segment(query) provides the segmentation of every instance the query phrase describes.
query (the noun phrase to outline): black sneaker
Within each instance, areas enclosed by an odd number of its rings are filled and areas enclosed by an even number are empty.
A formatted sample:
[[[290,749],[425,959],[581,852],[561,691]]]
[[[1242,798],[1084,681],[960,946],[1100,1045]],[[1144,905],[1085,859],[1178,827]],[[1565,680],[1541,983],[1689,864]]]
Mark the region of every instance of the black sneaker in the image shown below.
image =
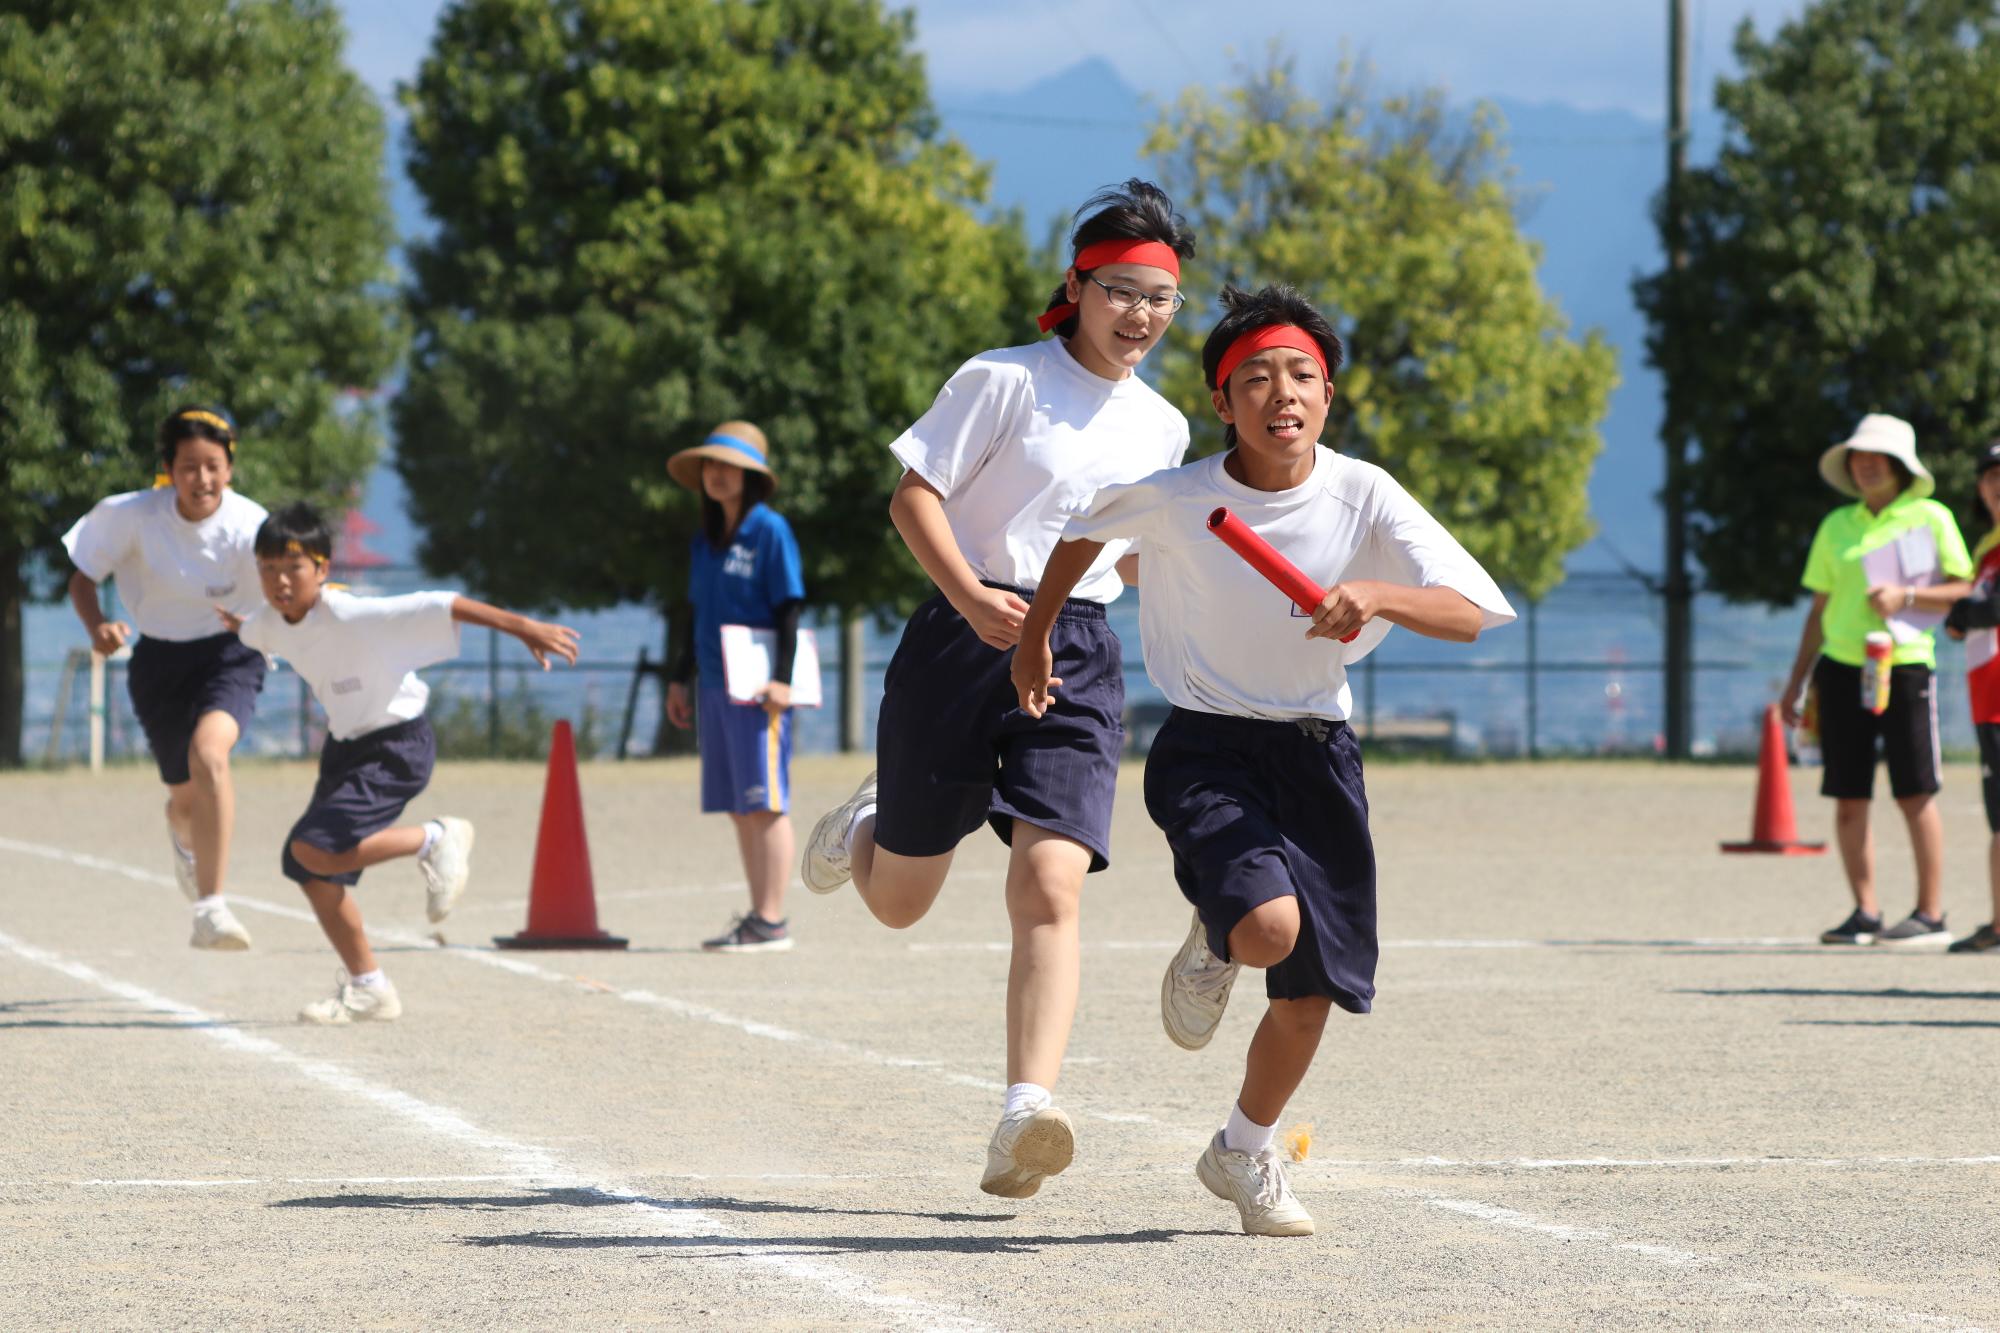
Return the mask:
[[[1820,943],[1830,945],[1866,945],[1874,943],[1882,930],[1882,918],[1877,914],[1871,914],[1857,909],[1839,925],[1820,934]]]
[[[1876,944],[1885,946],[1927,948],[1945,948],[1950,942],[1949,932],[1942,917],[1934,920],[1914,911],[1910,917],[1876,936]]]
[[[723,934],[702,942],[702,949],[711,952],[773,952],[790,950],[793,945],[785,921],[770,923],[753,912],[735,918]]]
[[[1962,953],[1980,953],[2000,949],[2000,933],[1996,933],[1995,924],[1990,923],[1981,926],[1971,935],[1950,945],[1947,952]]]

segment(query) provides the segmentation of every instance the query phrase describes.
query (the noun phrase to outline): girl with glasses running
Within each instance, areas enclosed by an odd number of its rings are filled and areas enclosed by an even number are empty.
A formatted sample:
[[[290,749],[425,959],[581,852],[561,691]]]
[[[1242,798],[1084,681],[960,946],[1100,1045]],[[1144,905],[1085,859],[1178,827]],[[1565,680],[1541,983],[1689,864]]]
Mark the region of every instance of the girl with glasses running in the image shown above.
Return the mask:
[[[1102,486],[1130,482],[1182,461],[1190,436],[1184,416],[1133,374],[1180,309],[1179,266],[1194,254],[1194,237],[1157,185],[1131,180],[1088,201],[1071,238],[1074,258],[1039,325],[1054,339],[976,355],[951,377],[928,412],[890,446],[906,469],[889,507],[899,534],[940,591],[911,617],[886,674],[877,741],[879,772],[818,823],[808,843],[802,876],[811,890],[827,894],[851,878],[870,912],[893,929],[922,920],[939,894],[960,840],[984,823],[1011,847],[1005,896],[1013,934],[1006,1006],[1007,1094],[980,1186],[989,1194],[1025,1199],[1072,1161],[1073,1125],[1051,1100],[1078,1001],[1079,905],[1085,873],[1105,869],[1123,726],[1122,654],[1104,609],[1137,574],[1133,545],[1112,542],[1081,578],[1054,625],[1052,648],[1066,690],[1048,717],[1036,723],[1017,708],[1008,668],[1033,588],[1072,510]]]

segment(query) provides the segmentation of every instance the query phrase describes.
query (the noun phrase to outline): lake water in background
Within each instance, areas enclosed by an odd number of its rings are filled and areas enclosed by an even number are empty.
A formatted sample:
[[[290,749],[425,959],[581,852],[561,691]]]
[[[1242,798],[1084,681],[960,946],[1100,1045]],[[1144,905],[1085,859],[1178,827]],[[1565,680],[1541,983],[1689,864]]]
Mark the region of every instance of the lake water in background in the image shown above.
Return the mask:
[[[1528,753],[1532,704],[1534,746],[1540,754],[1649,754],[1656,750],[1662,725],[1662,608],[1643,584],[1621,575],[1575,575],[1532,611],[1536,689],[1529,689],[1530,631],[1525,617],[1468,645],[1440,643],[1397,630],[1354,673],[1355,723],[1366,742],[1373,724],[1382,745],[1413,737],[1463,756],[1517,757]],[[470,629],[456,663],[423,673],[438,693],[433,712],[464,699],[485,706],[496,682],[503,709],[515,709],[528,690],[546,718],[591,719],[592,749],[603,755],[616,745],[640,650],[657,662],[663,641],[659,616],[646,607],[563,615],[582,634],[585,670],[540,672],[515,642]],[[1698,754],[1753,755],[1762,711],[1780,687],[1795,649],[1804,606],[1775,613],[1703,597],[1697,601],[1695,739]],[[85,642],[67,603],[31,607],[27,615],[28,719],[24,747],[32,760],[44,756],[66,654]],[[302,733],[300,682],[282,668],[269,679],[247,747],[257,753],[300,754],[316,745],[316,708],[308,708]],[[1126,644],[1128,701],[1139,723],[1164,706],[1140,662],[1137,595],[1128,594],[1111,607],[1111,623]],[[1960,648],[1940,645],[1940,716],[1947,748],[1972,747]],[[883,673],[901,626],[871,627],[867,636],[866,734],[872,738]],[[838,748],[837,707],[801,712],[796,745],[804,753]],[[634,753],[650,753],[661,709],[661,689],[650,679],[639,688],[632,732]],[[83,756],[88,732],[79,678],[56,753],[66,760]],[[358,591],[393,592],[451,585],[407,570],[353,579]],[[117,675],[113,714],[114,754],[144,750]],[[838,627],[820,626],[828,698],[837,699]]]

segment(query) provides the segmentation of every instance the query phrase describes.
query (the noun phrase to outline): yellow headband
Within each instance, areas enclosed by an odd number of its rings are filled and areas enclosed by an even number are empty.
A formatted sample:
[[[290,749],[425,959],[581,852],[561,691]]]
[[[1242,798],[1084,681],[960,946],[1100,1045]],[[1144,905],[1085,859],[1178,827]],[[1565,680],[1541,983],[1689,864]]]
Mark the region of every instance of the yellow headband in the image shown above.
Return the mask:
[[[234,430],[226,420],[216,414],[203,410],[190,410],[178,413],[175,419],[201,422],[215,426],[233,438]]]
[[[285,554],[306,556],[319,566],[328,563],[326,558],[315,552],[308,552],[298,540],[288,540],[285,545]]]

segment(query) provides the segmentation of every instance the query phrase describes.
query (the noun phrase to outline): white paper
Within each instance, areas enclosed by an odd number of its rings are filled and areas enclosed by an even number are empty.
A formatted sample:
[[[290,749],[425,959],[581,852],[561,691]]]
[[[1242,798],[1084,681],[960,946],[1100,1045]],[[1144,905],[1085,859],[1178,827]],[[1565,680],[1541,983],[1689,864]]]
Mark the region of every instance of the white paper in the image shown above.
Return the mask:
[[[757,704],[770,685],[776,645],[776,630],[724,624],[720,630],[727,696],[733,703]],[[814,631],[799,629],[791,685],[793,707],[820,707],[823,701],[819,659]]]
[[[1941,581],[1937,544],[1934,532],[1927,525],[1914,528],[1863,555],[1862,563],[1869,587],[1929,587]],[[1896,612],[1885,619],[1885,627],[1898,644],[1911,642],[1943,623],[1946,613],[1911,607]]]

